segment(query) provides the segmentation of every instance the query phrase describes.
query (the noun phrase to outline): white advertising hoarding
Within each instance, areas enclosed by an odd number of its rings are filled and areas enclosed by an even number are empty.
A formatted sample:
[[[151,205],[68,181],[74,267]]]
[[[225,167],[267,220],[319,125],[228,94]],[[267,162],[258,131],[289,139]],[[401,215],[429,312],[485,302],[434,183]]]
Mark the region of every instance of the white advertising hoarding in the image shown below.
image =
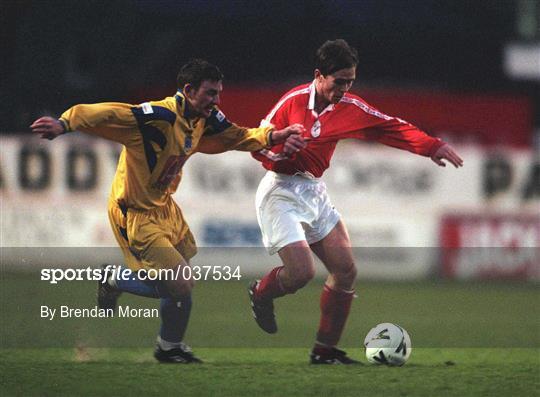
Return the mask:
[[[538,156],[530,151],[507,151],[487,152],[477,149],[458,148],[466,164],[460,169],[438,167],[427,158],[383,146],[354,142],[342,142],[338,147],[330,168],[323,176],[334,204],[341,213],[349,229],[353,245],[359,248],[358,268],[362,276],[408,278],[426,276],[432,272],[437,258],[432,249],[416,249],[413,254],[362,254],[361,248],[377,247],[384,253],[384,248],[415,247],[435,247],[439,244],[438,231],[439,218],[444,214],[462,211],[497,211],[540,212],[540,207],[534,170],[538,165]],[[1,224],[1,247],[112,247],[116,245],[108,224],[107,212],[107,197],[115,169],[120,146],[79,134],[48,142],[24,135],[0,138]],[[258,183],[265,171],[248,153],[231,152],[219,155],[196,154],[185,164],[182,182],[175,196],[201,247],[260,247],[260,236],[255,216],[254,197]],[[265,255],[260,249],[257,258],[247,254],[245,260],[255,272],[262,271],[279,260]],[[212,251],[203,249],[200,254],[202,258]],[[107,258],[96,258],[97,263]],[[3,262],[10,260],[4,254]]]

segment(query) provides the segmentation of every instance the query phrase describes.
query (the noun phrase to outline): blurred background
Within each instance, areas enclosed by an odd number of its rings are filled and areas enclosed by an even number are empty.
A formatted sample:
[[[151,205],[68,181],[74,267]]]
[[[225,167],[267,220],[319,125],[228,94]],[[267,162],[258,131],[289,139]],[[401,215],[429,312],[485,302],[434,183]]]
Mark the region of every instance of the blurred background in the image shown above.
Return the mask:
[[[2,206],[1,244],[4,264],[21,264],[21,255],[32,256],[27,247],[115,247],[106,214],[107,197],[120,147],[79,134],[50,143],[29,136],[29,124],[40,115],[59,115],[73,104],[106,101],[139,102],[174,95],[177,71],[191,57],[203,57],[217,64],[225,74],[222,108],[228,117],[239,124],[255,127],[284,92],[312,79],[314,52],[327,39],[343,38],[358,49],[360,59],[354,91],[383,112],[401,117],[454,144],[465,161],[464,169],[439,168],[427,159],[366,142],[342,142],[325,177],[332,199],[346,220],[357,252],[361,277],[379,279],[420,279],[438,276],[453,279],[504,279],[539,280],[540,229],[540,2],[536,0],[370,1],[175,1],[171,0],[63,1],[2,0],[1,4],[1,114],[0,183]],[[221,247],[201,250],[199,263],[227,257],[244,266],[247,273],[259,274],[278,258],[269,258],[261,248],[254,208],[254,193],[264,169],[245,153],[231,153],[219,156],[195,155],[185,167],[184,180],[176,196],[201,247]],[[110,250],[94,250],[87,256],[54,259],[55,264],[96,264],[111,257]],[[42,264],[48,256],[37,252],[24,263]],[[229,247],[254,247],[240,251],[257,253],[237,254]]]

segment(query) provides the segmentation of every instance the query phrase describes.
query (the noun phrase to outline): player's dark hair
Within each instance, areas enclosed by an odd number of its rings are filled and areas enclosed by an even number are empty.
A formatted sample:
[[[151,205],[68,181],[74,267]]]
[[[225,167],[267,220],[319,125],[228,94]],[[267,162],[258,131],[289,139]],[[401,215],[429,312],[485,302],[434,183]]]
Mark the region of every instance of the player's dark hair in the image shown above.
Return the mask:
[[[224,76],[217,66],[214,65],[203,59],[192,59],[184,65],[183,65],[177,77],[177,86],[180,90],[188,83],[196,89],[198,89],[204,80],[215,81],[213,82],[222,80]]]
[[[317,50],[316,55],[315,67],[325,76],[333,73],[339,70],[354,67],[358,64],[358,52],[353,48],[343,39],[337,39],[332,41],[328,40]]]

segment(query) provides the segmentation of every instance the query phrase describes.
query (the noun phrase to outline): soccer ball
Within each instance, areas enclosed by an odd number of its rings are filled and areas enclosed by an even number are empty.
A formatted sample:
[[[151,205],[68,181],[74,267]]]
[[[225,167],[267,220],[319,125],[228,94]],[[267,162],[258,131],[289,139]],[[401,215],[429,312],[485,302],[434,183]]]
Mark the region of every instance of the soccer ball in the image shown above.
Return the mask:
[[[380,323],[369,331],[364,341],[365,353],[367,358],[370,363],[378,364],[382,364],[390,366],[401,366],[406,363],[410,356],[412,350],[410,337],[406,330],[399,326],[391,323]]]

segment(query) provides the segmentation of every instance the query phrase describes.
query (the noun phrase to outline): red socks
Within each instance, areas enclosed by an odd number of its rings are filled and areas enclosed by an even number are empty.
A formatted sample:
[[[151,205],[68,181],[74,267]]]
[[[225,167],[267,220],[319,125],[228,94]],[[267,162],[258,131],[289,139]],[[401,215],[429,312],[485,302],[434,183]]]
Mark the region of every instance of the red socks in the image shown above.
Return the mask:
[[[354,291],[333,290],[325,284],[320,300],[321,317],[319,327],[317,334],[317,343],[321,346],[333,347],[336,346],[341,336],[350,311],[352,300],[354,296]],[[259,300],[272,299],[286,295],[287,291],[283,287],[279,279],[279,272],[283,269],[283,265],[275,268],[269,273],[261,279],[255,292],[255,299]]]
[[[285,267],[280,266],[272,269],[272,271],[262,278],[255,292],[255,299],[259,300],[272,299],[277,298],[283,296],[287,294],[280,281],[278,276],[280,271]]]
[[[320,300],[321,315],[319,329],[317,333],[317,343],[331,347],[336,346],[340,338],[350,311],[352,300],[354,296],[354,291],[333,290],[325,284]]]

